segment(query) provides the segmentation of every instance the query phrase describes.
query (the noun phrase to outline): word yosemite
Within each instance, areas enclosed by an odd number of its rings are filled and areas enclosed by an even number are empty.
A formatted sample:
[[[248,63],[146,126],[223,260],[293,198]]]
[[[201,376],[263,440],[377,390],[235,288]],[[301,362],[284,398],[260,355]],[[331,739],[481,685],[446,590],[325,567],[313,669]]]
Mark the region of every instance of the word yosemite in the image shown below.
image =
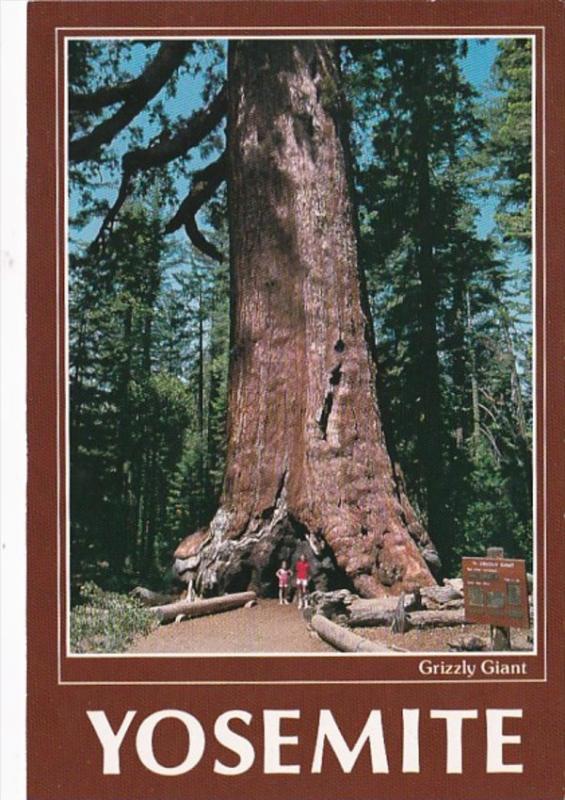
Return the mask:
[[[195,716],[180,709],[164,709],[151,714],[142,720],[135,735],[135,746],[138,758],[147,770],[162,776],[177,776],[188,772],[199,764],[205,753],[207,741],[203,726]],[[373,773],[389,773],[388,744],[384,731],[381,710],[372,709],[353,746],[349,746],[330,709],[321,709],[319,713],[312,758],[308,755],[310,773],[322,773],[325,758],[336,758],[344,773],[351,773],[364,747],[368,746]],[[305,753],[298,750],[300,742],[296,727],[301,715],[298,709],[262,711],[262,740],[263,773],[268,774],[300,774]],[[214,757],[213,772],[227,776],[236,776],[251,770],[256,760],[255,746],[241,731],[251,732],[254,715],[244,710],[228,710],[217,717],[214,726],[214,740],[224,752]],[[504,749],[506,745],[519,745],[522,737],[503,733],[506,718],[522,718],[522,709],[487,708],[485,712],[486,738],[486,759],[485,768],[487,773],[521,773],[524,767],[519,763],[508,763],[505,759]],[[478,709],[430,709],[429,719],[442,721],[445,733],[445,773],[462,773],[464,730],[475,739],[480,738],[474,722],[479,716]],[[115,731],[103,710],[88,710],[87,715],[102,747],[103,775],[121,774],[120,749],[137,713],[129,709]],[[402,773],[420,773],[420,709],[402,709]],[[159,725],[166,720],[172,720],[186,743],[186,754],[180,763],[165,766],[158,758],[153,745],[154,734]],[[394,754],[400,751],[394,741]]]

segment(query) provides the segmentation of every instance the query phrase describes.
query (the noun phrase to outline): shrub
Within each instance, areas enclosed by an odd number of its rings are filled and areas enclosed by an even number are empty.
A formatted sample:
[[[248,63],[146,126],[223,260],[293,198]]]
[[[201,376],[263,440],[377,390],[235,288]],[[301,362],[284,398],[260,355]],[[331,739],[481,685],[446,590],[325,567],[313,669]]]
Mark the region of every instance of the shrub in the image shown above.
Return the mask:
[[[86,582],[80,589],[81,603],[71,610],[70,621],[70,639],[72,652],[79,653],[97,652],[102,653],[124,652],[138,635],[145,636],[159,624],[154,615],[135,598],[112,592],[105,592],[93,582]]]

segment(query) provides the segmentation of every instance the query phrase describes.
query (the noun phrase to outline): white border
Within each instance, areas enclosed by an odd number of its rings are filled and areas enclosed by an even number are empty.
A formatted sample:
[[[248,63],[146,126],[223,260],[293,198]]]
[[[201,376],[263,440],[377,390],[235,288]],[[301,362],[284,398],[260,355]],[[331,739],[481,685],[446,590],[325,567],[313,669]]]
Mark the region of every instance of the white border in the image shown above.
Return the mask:
[[[532,167],[532,287],[532,319],[534,338],[532,371],[535,385],[538,338],[536,323],[536,178],[538,166],[535,156],[536,136],[536,32],[541,32],[543,45],[542,96],[542,122],[543,126],[542,165],[545,179],[545,26],[446,26],[277,26],[252,27],[269,32],[298,30],[343,31],[352,38],[369,39],[446,39],[527,38],[532,41],[532,151],[534,155]],[[68,147],[67,124],[64,133],[65,159],[61,167],[59,147],[59,31],[112,31],[106,35],[64,35],[64,83],[66,87],[67,48],[69,40],[125,39],[134,40],[151,38],[157,41],[184,38],[207,40],[212,38],[235,39],[257,39],[270,38],[268,34],[237,36],[224,33],[251,29],[247,27],[99,27],[70,26],[55,28],[56,75],[56,131],[57,218],[57,321],[61,315],[59,291],[61,262],[59,250],[59,190],[61,171],[68,162]],[[58,682],[67,685],[144,685],[148,684],[171,685],[242,685],[372,683],[502,683],[545,682],[547,678],[546,660],[547,638],[547,600],[544,592],[544,677],[540,678],[481,680],[421,680],[417,678],[404,680],[260,681],[63,681],[61,657],[61,597],[60,508],[61,502],[60,453],[58,448],[58,502],[57,577],[59,597],[58,610]],[[244,658],[297,658],[373,657],[422,659],[453,658],[454,654],[443,651],[396,653],[278,653],[274,652],[242,653],[155,653],[79,654],[69,651],[70,505],[66,502],[67,613],[65,622],[67,647],[65,657],[71,660],[98,659]],[[512,659],[536,658],[538,654],[538,595],[536,462],[537,438],[535,434],[537,394],[534,390],[533,505],[534,644],[533,651],[489,652],[488,657]],[[68,170],[64,169],[65,204],[64,237],[65,370],[68,375],[68,212]],[[547,551],[546,531],[547,495],[546,476],[547,471],[546,428],[544,424],[544,529],[543,533],[544,565],[546,569]],[[544,252],[540,290],[543,296],[544,320],[546,295],[545,252],[545,182],[544,178],[544,213],[543,240]],[[151,36],[112,33],[122,31],[175,31],[177,35]],[[57,379],[58,409],[60,398],[60,333],[57,328]],[[412,30],[460,31],[461,33],[400,34],[403,29]],[[282,39],[296,38],[305,39],[334,38],[330,36],[301,34],[275,37]],[[65,397],[66,442],[68,447],[69,401],[67,390]],[[546,366],[543,358],[543,407],[545,412],[546,388]],[[66,462],[66,497],[69,497],[69,458]],[[475,660],[487,657],[480,653],[466,653],[464,657]],[[492,33],[498,31],[528,31],[528,34]],[[491,34],[464,34],[468,31],[486,30]],[[60,423],[58,414],[56,439],[59,443]],[[545,328],[542,334],[542,350],[545,355]],[[65,96],[64,117],[66,122],[68,111]],[[374,32],[370,34],[354,34],[357,30]],[[206,31],[206,35],[194,35],[192,31]],[[394,30],[395,34],[379,34],[386,30]]]
[[[1,513],[2,535],[1,560],[1,701],[1,749],[0,794],[3,798],[24,799],[26,791],[25,695],[26,691],[26,537],[25,515],[26,467],[26,327],[25,304],[26,282],[26,214],[25,199],[26,140],[23,132],[26,128],[26,3],[22,0],[0,4],[1,36],[1,169],[2,183],[1,200],[2,284],[1,307],[1,415],[2,437],[1,474]]]

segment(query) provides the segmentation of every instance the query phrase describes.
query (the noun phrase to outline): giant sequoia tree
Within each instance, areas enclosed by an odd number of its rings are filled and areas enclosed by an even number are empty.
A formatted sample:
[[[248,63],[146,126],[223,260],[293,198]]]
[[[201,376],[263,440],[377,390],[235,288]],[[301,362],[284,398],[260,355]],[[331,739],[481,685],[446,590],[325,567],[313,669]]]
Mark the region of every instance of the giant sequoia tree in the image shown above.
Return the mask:
[[[335,565],[367,596],[432,581],[414,538],[423,544],[426,538],[395,484],[374,396],[374,366],[371,355],[372,332],[358,271],[339,75],[332,46],[325,43],[237,43],[231,48],[228,79],[229,206],[232,270],[233,328],[229,399],[227,468],[221,505],[200,548],[199,576],[204,589],[225,589],[250,583],[263,590],[272,580],[273,568],[282,550],[293,551],[297,539],[307,538],[312,553],[327,558],[328,570]]]
[[[358,269],[347,137],[347,122],[335,47],[330,41],[230,42],[227,87],[181,128],[162,137],[147,148],[131,150],[124,157],[121,191],[108,212],[94,246],[101,249],[139,173],[183,156],[218,125],[227,109],[227,151],[194,177],[191,190],[166,230],[184,226],[193,244],[214,258],[220,254],[198,229],[195,216],[227,176],[230,242],[231,320],[227,462],[220,507],[208,527],[188,536],[176,551],[178,574],[196,571],[201,590],[211,593],[249,586],[268,592],[277,560],[304,548],[312,561],[316,578],[354,585],[361,594],[371,596],[434,582],[424,558],[436,559],[434,549],[396,480],[383,435],[374,390],[373,338],[363,282]],[[69,147],[71,161],[95,160],[101,147],[123,129],[170,77],[191,47],[185,43],[166,43],[141,77],[90,93],[72,92],[69,106],[80,126]],[[117,103],[121,106],[96,124],[91,115]]]

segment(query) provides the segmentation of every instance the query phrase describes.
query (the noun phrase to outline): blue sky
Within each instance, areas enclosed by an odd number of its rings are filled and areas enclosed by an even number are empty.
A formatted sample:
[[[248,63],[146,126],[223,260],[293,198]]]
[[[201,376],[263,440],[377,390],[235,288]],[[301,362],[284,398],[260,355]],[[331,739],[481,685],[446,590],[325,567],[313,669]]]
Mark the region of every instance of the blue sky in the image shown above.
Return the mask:
[[[466,78],[479,90],[484,90],[486,84],[488,83],[490,71],[494,60],[496,56],[497,44],[500,39],[469,39],[469,44],[468,55],[462,62],[462,67]]]
[[[493,95],[489,87],[489,81],[490,71],[496,55],[498,39],[470,39],[468,53],[462,64],[463,73],[467,79],[486,99]],[[480,215],[477,220],[477,230],[480,237],[485,238],[492,230],[494,226],[494,216],[497,199],[493,196],[483,201]]]

